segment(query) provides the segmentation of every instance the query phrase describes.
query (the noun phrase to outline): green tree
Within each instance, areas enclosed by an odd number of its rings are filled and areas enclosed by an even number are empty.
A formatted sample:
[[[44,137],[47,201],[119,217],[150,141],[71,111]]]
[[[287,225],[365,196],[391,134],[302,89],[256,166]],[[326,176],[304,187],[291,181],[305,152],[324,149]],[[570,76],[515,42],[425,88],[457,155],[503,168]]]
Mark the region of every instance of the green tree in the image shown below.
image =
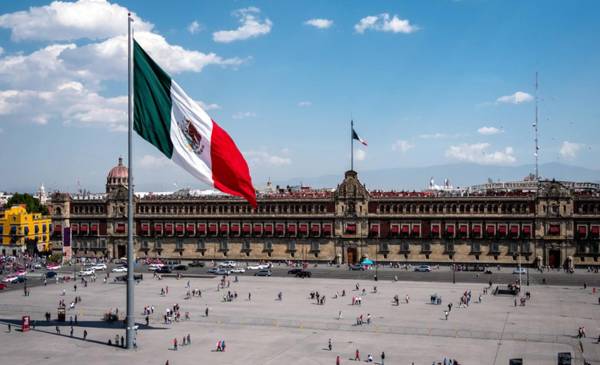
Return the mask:
[[[48,211],[47,207],[41,204],[39,200],[31,195],[26,193],[22,194],[16,193],[6,202],[6,207],[10,207],[16,205],[24,204],[28,213],[41,213],[44,215],[48,215]]]

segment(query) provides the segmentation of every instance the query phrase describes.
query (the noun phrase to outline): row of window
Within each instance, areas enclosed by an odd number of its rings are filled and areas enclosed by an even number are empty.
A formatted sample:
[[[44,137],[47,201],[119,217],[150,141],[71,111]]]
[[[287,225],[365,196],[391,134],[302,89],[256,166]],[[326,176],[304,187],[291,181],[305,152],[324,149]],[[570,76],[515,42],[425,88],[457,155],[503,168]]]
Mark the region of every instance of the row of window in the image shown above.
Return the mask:
[[[416,203],[406,204],[402,203],[394,204],[382,204],[378,205],[377,213],[388,214],[478,214],[529,214],[531,211],[530,205],[526,203],[436,203]]]
[[[180,204],[175,205],[153,204],[137,204],[137,214],[180,214],[184,215],[195,214],[247,214],[251,213],[266,214],[296,214],[319,213],[324,213],[328,211],[326,204],[261,204],[255,209],[247,204],[204,204],[200,205]],[[334,209],[329,209],[332,213]]]
[[[333,234],[333,223],[215,223],[157,223],[143,222],[139,224],[138,235],[145,236],[167,236],[192,237],[196,236],[227,237],[235,237],[250,236],[259,237],[263,236],[268,237],[331,237]]]
[[[10,225],[9,231],[5,234],[14,235],[23,235],[27,236],[31,233],[36,234],[42,233],[46,233],[49,228],[46,224],[35,224],[34,227],[33,232],[30,232],[29,226]],[[4,235],[4,226],[0,224],[0,235]]]

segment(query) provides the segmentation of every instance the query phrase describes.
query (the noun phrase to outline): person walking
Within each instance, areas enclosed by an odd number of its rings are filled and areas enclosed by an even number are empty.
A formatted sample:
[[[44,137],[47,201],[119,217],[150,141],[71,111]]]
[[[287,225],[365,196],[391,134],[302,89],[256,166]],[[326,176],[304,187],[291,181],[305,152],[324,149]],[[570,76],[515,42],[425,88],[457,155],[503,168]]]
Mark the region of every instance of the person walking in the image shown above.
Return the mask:
[[[187,341],[188,345],[191,344],[191,337],[189,333],[187,335]]]
[[[384,365],[385,355],[386,354],[382,351],[380,356],[381,358],[381,365]]]
[[[248,296],[248,301],[251,301],[251,294],[249,291]]]
[[[329,338],[328,343],[328,347],[329,351],[332,351],[332,343],[331,338]]]
[[[445,320],[448,320],[449,313],[447,310],[445,312],[444,310]]]
[[[341,359],[339,355],[337,355],[336,358],[336,365],[341,365]]]
[[[87,338],[88,333],[87,330],[84,330],[83,333],[83,340],[86,340]]]
[[[178,348],[177,338],[174,338],[173,341],[173,347],[176,352]]]
[[[10,323],[8,325],[8,333],[11,333],[12,327]]]
[[[55,327],[56,333],[60,335],[60,330],[59,326],[57,326]]]
[[[205,317],[208,317],[209,313],[209,310],[208,305],[205,310]]]
[[[70,337],[74,337],[73,336],[74,329],[72,325],[70,328]]]
[[[359,349],[356,349],[355,353],[355,357],[354,359],[355,361],[359,361],[361,360],[360,358],[360,354]]]

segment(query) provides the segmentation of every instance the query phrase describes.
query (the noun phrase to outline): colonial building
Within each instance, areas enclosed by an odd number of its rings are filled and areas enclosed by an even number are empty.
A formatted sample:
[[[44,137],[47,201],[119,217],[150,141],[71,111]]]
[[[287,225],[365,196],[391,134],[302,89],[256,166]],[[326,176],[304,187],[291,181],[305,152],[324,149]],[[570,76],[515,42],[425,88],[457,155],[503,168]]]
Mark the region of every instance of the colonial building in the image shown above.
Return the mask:
[[[51,221],[49,217],[44,217],[39,213],[28,213],[24,205],[15,205],[2,212],[3,216],[0,216],[0,231],[2,255],[15,255],[35,246],[39,253],[47,252],[51,249],[50,244],[50,237]]]
[[[253,209],[243,199],[221,195],[198,195],[182,192],[165,195],[135,194],[135,256],[182,259],[287,260],[336,261],[342,263],[353,263],[367,256],[379,262],[515,264],[520,259],[522,263],[549,265],[555,267],[563,265],[600,265],[600,184],[547,181],[530,181],[479,186],[475,189],[452,192],[421,192],[369,191],[361,184],[355,171],[347,171],[343,180],[336,189],[326,190],[299,189],[279,189],[258,195],[258,209]],[[126,255],[127,225],[127,170],[120,159],[119,164],[110,171],[107,178],[105,194],[79,196],[62,193],[53,193],[49,207],[53,223],[53,241],[62,242],[64,227],[70,227],[74,254],[81,256],[121,257]]]

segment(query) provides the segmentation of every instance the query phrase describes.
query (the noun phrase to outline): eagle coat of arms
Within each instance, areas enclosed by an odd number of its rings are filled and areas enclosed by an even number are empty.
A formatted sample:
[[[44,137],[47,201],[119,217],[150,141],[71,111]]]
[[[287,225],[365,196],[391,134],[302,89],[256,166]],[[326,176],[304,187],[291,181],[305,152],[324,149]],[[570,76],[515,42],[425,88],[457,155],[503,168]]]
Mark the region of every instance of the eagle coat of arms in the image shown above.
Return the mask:
[[[194,125],[188,118],[178,121],[178,124],[186,139],[189,148],[198,155],[202,154],[205,146],[202,142],[202,135],[198,131]]]

